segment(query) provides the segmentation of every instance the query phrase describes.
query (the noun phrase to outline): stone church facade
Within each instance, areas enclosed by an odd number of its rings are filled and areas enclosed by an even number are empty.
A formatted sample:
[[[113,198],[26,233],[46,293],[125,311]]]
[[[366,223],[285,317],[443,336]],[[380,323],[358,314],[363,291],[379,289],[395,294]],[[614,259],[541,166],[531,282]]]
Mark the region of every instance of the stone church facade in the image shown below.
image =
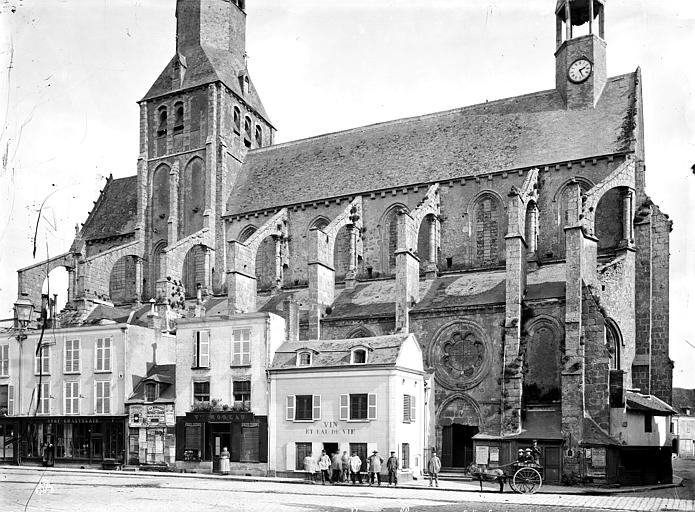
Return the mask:
[[[556,84],[551,90],[274,145],[275,130],[251,80],[245,62],[246,7],[244,0],[177,0],[177,52],[140,102],[140,150],[136,176],[109,180],[67,254],[19,271],[19,290],[38,305],[46,272],[63,265],[70,273],[68,316],[76,323],[97,305],[119,309],[138,308],[151,299],[175,302],[179,316],[187,316],[190,301],[228,301],[230,312],[281,312],[287,297],[300,304],[300,338],[308,340],[376,336],[397,332],[415,332],[435,381],[428,444],[441,450],[445,467],[465,466],[472,461],[474,447],[486,444],[501,450],[500,461],[510,461],[516,448],[536,438],[542,444],[550,481],[584,474],[584,447],[620,447],[626,390],[632,389],[671,402],[671,362],[668,355],[669,218],[646,196],[641,71],[609,78],[607,71],[603,0],[560,0],[556,8]],[[574,36],[575,27],[589,23],[589,35]]]

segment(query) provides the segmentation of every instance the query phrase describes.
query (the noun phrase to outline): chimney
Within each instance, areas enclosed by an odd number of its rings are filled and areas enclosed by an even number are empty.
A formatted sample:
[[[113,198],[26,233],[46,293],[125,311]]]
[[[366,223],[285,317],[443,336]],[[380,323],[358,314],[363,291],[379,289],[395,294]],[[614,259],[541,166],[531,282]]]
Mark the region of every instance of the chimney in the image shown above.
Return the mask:
[[[283,301],[283,317],[285,321],[286,341],[299,341],[299,305],[296,300],[290,297]]]

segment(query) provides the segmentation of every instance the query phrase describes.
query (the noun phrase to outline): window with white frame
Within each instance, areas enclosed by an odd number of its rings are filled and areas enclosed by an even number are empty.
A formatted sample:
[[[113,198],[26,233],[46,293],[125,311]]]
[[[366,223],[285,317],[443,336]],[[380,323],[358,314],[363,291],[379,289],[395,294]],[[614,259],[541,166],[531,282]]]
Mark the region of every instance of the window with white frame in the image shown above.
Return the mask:
[[[5,377],[9,376],[9,344],[5,344],[0,346],[0,377]]]
[[[110,372],[112,367],[111,362],[111,338],[98,338],[96,341],[96,351],[95,372]]]
[[[79,414],[79,399],[80,395],[79,386],[79,382],[75,381],[76,382],[64,382],[64,414],[68,415],[75,414]]]
[[[310,351],[302,351],[297,353],[297,360],[296,362],[297,366],[311,366],[312,360],[312,355]]]
[[[110,381],[97,381],[95,384],[95,414],[110,414],[110,400],[111,396],[110,391],[111,384]]]
[[[412,395],[403,394],[403,423],[411,423],[415,421],[416,417],[416,397]]]
[[[39,347],[39,351],[35,355],[35,375],[48,375],[50,372],[50,346],[43,344]]]
[[[243,366],[250,365],[250,328],[242,328],[240,329],[234,329],[232,333],[232,366]]]
[[[210,335],[209,331],[193,331],[193,368],[209,368],[209,339]]]
[[[74,340],[66,339],[64,347],[64,373],[79,373],[80,369],[80,340],[76,339]]]
[[[340,394],[340,420],[355,420],[359,421],[370,420],[376,420],[377,416],[377,397],[375,393],[370,393],[366,394]]]
[[[210,382],[208,381],[193,382],[193,402],[206,402],[210,401]]]
[[[36,414],[50,414],[50,382],[44,382],[36,385]]]
[[[0,385],[0,416],[5,415],[10,416],[14,415],[14,385]]]
[[[321,419],[321,395],[312,395],[288,395],[286,403],[286,419],[290,421],[315,421]]]
[[[251,394],[251,380],[234,380],[233,383],[232,390],[235,406],[239,406],[243,408],[247,408],[250,402]]]
[[[363,348],[356,348],[351,351],[351,364],[365,364],[367,361],[367,351]]]

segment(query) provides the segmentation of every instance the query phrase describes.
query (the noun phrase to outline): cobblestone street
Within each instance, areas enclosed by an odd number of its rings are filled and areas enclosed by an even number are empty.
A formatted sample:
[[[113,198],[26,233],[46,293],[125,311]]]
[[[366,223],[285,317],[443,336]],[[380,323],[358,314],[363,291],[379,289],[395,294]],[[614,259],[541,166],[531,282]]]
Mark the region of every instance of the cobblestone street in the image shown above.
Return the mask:
[[[578,510],[695,511],[695,501],[660,497],[628,495],[592,496],[577,494],[548,494],[520,495],[507,492],[500,494],[492,492],[468,492],[442,489],[370,487],[353,488],[348,486],[314,486],[284,482],[241,480],[214,477],[128,473],[123,474],[52,470],[44,471],[38,468],[2,468],[0,472],[0,509],[6,511],[30,510],[34,511],[141,510],[158,511],[193,510],[197,511],[226,509],[244,511],[382,511],[495,511],[548,511],[563,508]]]

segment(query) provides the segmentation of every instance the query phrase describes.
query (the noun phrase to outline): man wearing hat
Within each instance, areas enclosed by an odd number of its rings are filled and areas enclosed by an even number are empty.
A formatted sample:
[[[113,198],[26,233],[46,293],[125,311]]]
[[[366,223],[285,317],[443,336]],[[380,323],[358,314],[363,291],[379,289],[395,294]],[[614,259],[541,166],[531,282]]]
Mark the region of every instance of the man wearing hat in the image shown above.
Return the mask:
[[[436,485],[438,488],[438,475],[441,469],[441,461],[437,455],[436,450],[432,448],[432,454],[428,464],[429,482],[429,486],[432,487],[432,480],[434,479]]]
[[[378,483],[379,487],[381,483],[380,478],[381,468],[382,470],[383,458],[379,454],[377,450],[374,450],[372,455],[368,458],[369,464],[368,463],[369,479],[369,486],[373,485],[376,476],[377,485]]]
[[[389,487],[393,483],[395,487],[397,484],[398,459],[395,451],[391,451],[389,459],[387,461],[387,467],[389,479]]]

